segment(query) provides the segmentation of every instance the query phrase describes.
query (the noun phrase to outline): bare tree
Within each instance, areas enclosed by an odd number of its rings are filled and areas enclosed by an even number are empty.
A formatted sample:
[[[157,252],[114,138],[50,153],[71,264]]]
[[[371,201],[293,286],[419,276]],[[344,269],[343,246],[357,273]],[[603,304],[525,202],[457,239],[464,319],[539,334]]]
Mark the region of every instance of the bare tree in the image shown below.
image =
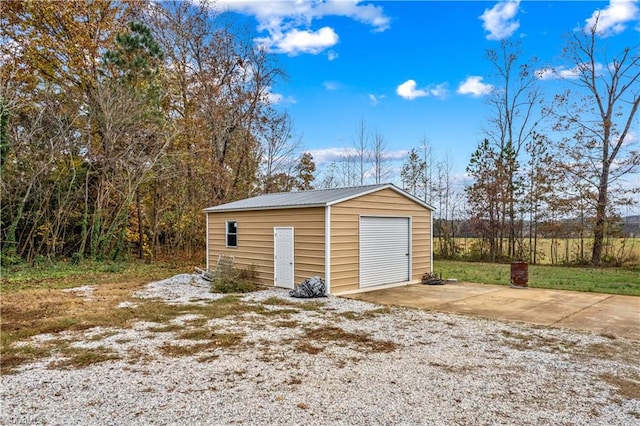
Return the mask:
[[[358,184],[359,180],[358,171],[358,156],[352,151],[348,149],[345,149],[343,154],[340,159],[339,163],[340,179],[339,178],[340,185],[338,186],[347,187],[354,186]]]
[[[503,39],[499,50],[487,50],[487,56],[497,74],[501,86],[493,90],[489,102],[492,112],[490,126],[486,132],[489,139],[499,154],[495,158],[501,164],[495,164],[495,171],[505,176],[498,176],[497,182],[505,185],[501,202],[501,234],[506,233],[508,245],[506,255],[514,258],[519,230],[517,220],[517,205],[518,195],[522,190],[522,183],[520,179],[520,157],[526,143],[531,140],[534,131],[540,121],[533,118],[541,101],[541,92],[538,85],[538,77],[533,70],[535,59],[525,62],[521,61],[520,45]]]
[[[611,58],[607,53],[606,48],[601,46],[598,36],[598,18],[594,24],[580,33],[572,35],[564,51],[566,57],[571,61],[575,78],[575,90],[556,96],[555,114],[557,119],[555,129],[570,134],[561,141],[560,147],[572,160],[566,164],[567,171],[575,170],[584,173],[585,168],[589,170],[587,178],[592,182],[595,193],[595,220],[591,261],[595,266],[601,263],[608,222],[608,213],[612,206],[612,191],[616,190],[620,194],[624,192],[620,184],[624,176],[637,170],[640,163],[640,153],[625,145],[634,124],[640,103],[640,58],[638,46],[627,47]],[[621,197],[621,203],[631,202],[628,198]],[[575,162],[582,163],[578,167]]]
[[[324,172],[324,176],[321,182],[318,187],[322,189],[328,189],[337,188],[339,185],[338,166],[336,162],[332,162],[325,168]]]
[[[165,72],[170,87],[169,114],[173,119],[179,134],[172,145],[162,172],[154,182],[149,202],[152,221],[151,229],[155,247],[160,247],[160,235],[167,247],[189,250],[200,249],[203,218],[201,212],[202,205],[214,205],[246,197],[263,190],[265,144],[296,144],[284,136],[291,131],[289,123],[273,110],[269,92],[284,75],[264,49],[256,49],[251,37],[238,29],[226,24],[212,15],[211,3],[204,0],[197,2],[166,2],[149,4],[153,11],[144,15],[145,22],[149,23],[166,53],[167,62],[172,65]],[[288,157],[272,146],[266,156],[271,158],[271,181],[288,186],[290,173],[286,164],[281,164],[275,159]],[[277,177],[279,167],[288,172]]]
[[[471,227],[481,240],[481,258],[487,256],[489,260],[496,261],[502,254],[502,225],[504,221],[502,214],[503,210],[503,193],[505,186],[502,180],[505,174],[500,170],[503,164],[499,160],[500,155],[495,146],[490,143],[488,139],[484,139],[471,156],[470,162],[466,169],[468,174],[473,178],[473,182],[466,188],[467,200],[469,211]],[[483,248],[488,245],[488,254]]]
[[[378,184],[384,180],[388,179],[391,173],[388,165],[389,161],[387,150],[387,144],[383,135],[376,130],[373,136],[372,143],[372,149],[371,156],[373,164],[373,172],[375,179],[375,183]]]
[[[433,178],[434,162],[432,145],[431,145],[426,137],[423,138],[420,144],[420,148],[422,153],[422,160],[425,165],[425,171],[423,175],[423,181],[422,185],[424,190],[424,198],[423,196],[425,202],[432,203],[433,199],[432,191],[433,189]]]
[[[452,181],[453,163],[448,155],[442,160],[437,163],[436,184],[434,186],[435,199],[437,200],[437,218],[435,224],[438,234],[438,248],[440,255],[446,258],[451,258],[455,253],[455,233],[454,210],[454,191]]]
[[[95,189],[94,211],[91,216],[89,237],[91,254],[95,256],[105,252],[115,256],[124,249],[126,230],[130,220],[129,207],[136,201],[140,200],[139,191],[144,183],[153,180],[155,166],[163,157],[174,135],[171,125],[155,113],[151,111],[147,100],[137,95],[128,87],[108,81],[98,85],[95,92],[96,121],[100,126],[101,138],[103,147],[108,147],[107,151],[90,152],[97,160],[95,167]],[[142,217],[138,205],[138,220]],[[140,247],[143,242],[139,240]]]
[[[359,184],[363,185],[365,180],[365,176],[367,172],[367,164],[370,158],[369,145],[370,136],[367,129],[365,121],[361,120],[356,127],[356,135],[354,141],[356,167],[359,180]]]
[[[61,213],[71,210],[80,193],[74,182],[81,181],[84,168],[74,151],[76,141],[74,123],[79,117],[69,117],[56,98],[56,93],[40,93],[39,108],[23,108],[23,105],[14,104],[10,111],[15,114],[7,133],[8,145],[0,186],[2,235],[2,251],[10,262],[15,255],[31,261],[37,253],[52,258],[69,247],[64,247],[64,232],[76,223],[70,223],[68,215],[61,217]]]
[[[262,139],[262,148],[263,152],[262,167],[263,192],[268,193],[280,190],[279,186],[275,185],[274,177],[284,173],[290,175],[293,171],[296,159],[295,154],[300,145],[299,139],[292,139],[292,122],[289,115],[285,112],[272,118],[265,123],[261,133]]]
[[[551,143],[548,137],[543,134],[536,133],[532,139],[525,146],[528,155],[526,181],[526,190],[523,216],[528,214],[528,251],[527,258],[529,262],[536,264],[538,259],[538,237],[540,222],[544,218],[545,212],[551,202],[559,192],[563,183],[563,174],[554,164],[553,156],[550,149]]]

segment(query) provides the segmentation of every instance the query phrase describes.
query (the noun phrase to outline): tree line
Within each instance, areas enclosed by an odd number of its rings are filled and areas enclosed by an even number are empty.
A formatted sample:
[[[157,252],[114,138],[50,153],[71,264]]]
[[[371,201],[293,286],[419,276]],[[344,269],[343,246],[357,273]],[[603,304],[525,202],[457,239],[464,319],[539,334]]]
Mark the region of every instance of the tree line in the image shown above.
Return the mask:
[[[471,181],[462,191],[455,183],[451,158],[435,159],[427,137],[410,150],[397,171],[384,136],[361,120],[356,126],[352,143],[341,158],[325,167],[319,182],[312,154],[302,152],[302,138],[295,135],[292,118],[275,105],[272,90],[287,79],[273,55],[255,45],[248,32],[219,16],[208,2],[97,1],[39,2],[0,2],[0,148],[1,198],[0,231],[2,263],[60,257],[106,259],[131,254],[148,258],[179,252],[195,253],[203,249],[203,208],[263,193],[379,183],[398,179],[402,188],[435,207],[435,250],[443,257],[458,257],[457,236],[473,234],[477,240],[477,259],[496,261],[519,259],[536,262],[538,238],[567,238],[569,222],[572,237],[582,242],[576,262],[598,264],[611,261],[609,240],[619,234],[617,212],[633,203],[632,197],[640,188],[622,184],[626,176],[639,170],[640,154],[630,141],[638,132],[640,61],[637,45],[618,52],[607,52],[595,26],[567,37],[564,53],[570,76],[568,89],[547,100],[541,84],[545,75],[560,77],[560,70],[540,68],[534,58],[524,58],[520,44],[506,41],[486,54],[495,71],[495,85],[487,103],[488,118],[483,135],[466,168]]]
[[[308,152],[298,156],[299,142],[292,133],[291,117],[275,108],[270,91],[287,76],[270,54],[254,45],[247,32],[220,18],[208,2],[95,1],[41,2],[6,1],[0,5],[2,32],[0,75],[1,232],[3,264],[24,260],[59,257],[114,259],[129,253],[150,258],[158,255],[200,250],[203,244],[203,208],[266,192],[311,188],[316,164]]]
[[[444,258],[459,258],[462,252],[456,237],[475,237],[474,248],[467,256],[477,260],[499,261],[524,260],[536,263],[541,252],[537,241],[550,238],[553,248],[563,241],[575,240],[575,248],[565,250],[563,263],[619,264],[630,257],[630,246],[614,241],[630,234],[624,232],[620,213],[637,203],[634,199],[640,192],[640,186],[628,180],[639,173],[640,153],[634,140],[638,136],[637,113],[640,102],[640,46],[628,46],[617,52],[610,52],[599,32],[597,18],[593,25],[566,36],[562,56],[566,65],[555,69],[542,67],[535,58],[525,58],[520,42],[502,41],[498,48],[486,50],[486,58],[494,70],[494,87],[486,102],[488,115],[481,140],[471,156],[465,172],[471,181],[462,191],[453,173],[454,166],[450,157],[435,159],[432,147],[426,137],[417,146],[410,149],[397,172],[388,152],[385,139],[377,130],[372,131],[362,119],[356,127],[352,144],[339,159],[325,168],[320,187],[352,186],[397,179],[405,190],[435,207],[434,217],[435,253]],[[562,91],[550,94],[543,85],[547,79],[562,81]]]
[[[492,113],[487,135],[473,154],[467,170],[475,182],[467,188],[469,208],[479,233],[486,245],[487,257],[494,260],[502,256],[536,261],[536,243],[539,233],[544,232],[555,237],[562,233],[560,225],[570,219],[578,223],[577,236],[581,242],[591,235],[590,254],[581,249],[575,261],[597,265],[616,260],[607,255],[607,239],[619,235],[619,211],[633,203],[632,195],[640,190],[637,186],[623,184],[625,175],[638,172],[640,153],[629,141],[632,132],[638,132],[636,115],[640,101],[640,58],[638,46],[629,46],[618,52],[607,52],[606,45],[600,37],[597,18],[592,26],[568,36],[562,54],[569,64],[569,88],[545,101],[540,87],[542,72],[558,74],[558,70],[535,70],[536,59],[524,60],[517,44],[502,42],[500,49],[488,51],[488,56],[502,83],[499,89],[494,91],[489,103]]]
[[[610,52],[599,35],[597,18],[595,24],[568,36],[562,55],[569,64],[566,68],[550,69],[539,67],[535,58],[524,59],[520,42],[502,41],[499,48],[487,50],[487,59],[494,67],[496,84],[487,101],[488,118],[483,138],[472,155],[466,170],[471,182],[461,192],[451,185],[451,174],[446,160],[432,163],[428,147],[411,150],[401,172],[402,183],[407,190],[437,207],[434,233],[438,236],[435,247],[441,257],[455,257],[461,255],[455,237],[471,233],[477,238],[473,255],[476,260],[502,261],[519,259],[536,263],[539,250],[537,246],[539,238],[551,238],[553,244],[561,239],[576,238],[577,248],[565,256],[567,262],[599,264],[620,264],[630,252],[620,249],[613,239],[623,236],[620,212],[636,203],[632,197],[640,192],[640,185],[625,180],[638,174],[640,163],[640,152],[635,141],[639,131],[637,114],[640,103],[640,48],[631,45],[618,52]],[[564,90],[547,100],[541,84],[545,77],[561,78],[564,73]]]

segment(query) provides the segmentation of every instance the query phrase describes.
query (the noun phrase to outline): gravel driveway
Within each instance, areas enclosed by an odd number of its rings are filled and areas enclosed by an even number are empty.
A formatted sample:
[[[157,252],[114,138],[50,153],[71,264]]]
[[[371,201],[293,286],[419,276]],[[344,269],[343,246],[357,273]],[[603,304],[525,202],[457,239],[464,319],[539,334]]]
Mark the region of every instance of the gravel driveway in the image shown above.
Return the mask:
[[[176,333],[151,331],[159,324],[143,322],[128,330],[91,329],[73,334],[74,344],[89,347],[106,346],[122,355],[121,359],[93,364],[85,368],[63,369],[53,367],[57,359],[47,359],[23,367],[18,373],[2,376],[2,411],[0,420],[3,425],[24,424],[96,425],[109,424],[257,424],[261,425],[302,424],[569,424],[631,425],[640,423],[640,345],[638,341],[515,323],[509,323],[401,308],[384,309],[368,303],[334,297],[316,300],[316,305],[288,297],[286,290],[269,290],[248,294],[242,300],[253,305],[268,301],[267,309],[281,309],[282,315],[259,315],[253,312],[207,320],[207,326],[221,332],[243,335],[241,345],[216,349],[207,356],[168,356],[160,350],[164,345],[177,343]],[[204,303],[221,296],[209,293],[207,286],[185,274],[148,285],[141,297],[161,297],[169,303]],[[194,319],[193,314],[174,320],[184,323]],[[134,300],[119,309],[136,309]],[[283,300],[283,306],[273,304],[274,296]],[[77,297],[91,297],[86,288]],[[33,339],[47,340],[52,336],[42,335]]]

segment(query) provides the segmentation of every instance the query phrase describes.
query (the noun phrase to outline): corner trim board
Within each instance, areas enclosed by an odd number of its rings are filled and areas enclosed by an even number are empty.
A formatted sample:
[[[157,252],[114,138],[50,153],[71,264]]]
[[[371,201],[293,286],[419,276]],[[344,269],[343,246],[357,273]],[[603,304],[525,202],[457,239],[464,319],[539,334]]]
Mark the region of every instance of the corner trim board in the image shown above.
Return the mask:
[[[331,295],[331,206],[327,205],[325,208],[325,277],[326,293]]]
[[[430,227],[429,231],[430,249],[430,259],[429,272],[433,274],[433,211],[429,212],[430,218]]]
[[[206,230],[205,234],[206,242],[206,269],[209,270],[209,255],[210,257],[209,248],[209,214],[207,213],[205,214],[206,220]]]

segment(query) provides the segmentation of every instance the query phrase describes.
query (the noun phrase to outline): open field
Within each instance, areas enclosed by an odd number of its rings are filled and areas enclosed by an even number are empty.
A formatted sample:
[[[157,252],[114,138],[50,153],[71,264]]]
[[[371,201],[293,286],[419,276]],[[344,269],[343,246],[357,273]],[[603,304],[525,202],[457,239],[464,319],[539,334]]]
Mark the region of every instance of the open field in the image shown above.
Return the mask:
[[[550,238],[539,238],[537,242],[536,249],[537,255],[536,260],[538,264],[548,265],[551,264],[565,264],[576,263],[581,257],[587,260],[590,259],[592,248],[592,239],[585,239],[581,242],[579,238],[562,238],[554,241]],[[636,266],[640,266],[640,238],[616,238],[608,241],[604,252],[604,257],[612,257],[618,259],[622,259],[625,265]],[[455,240],[461,257],[470,256],[474,250],[477,250],[479,240],[476,238],[456,238]],[[525,249],[525,253],[529,253],[529,241],[526,237],[524,242]],[[438,249],[438,240],[434,238],[434,249],[437,256]]]
[[[628,268],[607,268],[573,267],[541,265],[529,265],[529,286],[533,287],[630,295],[640,296],[640,267]],[[443,260],[434,260],[434,272],[446,278],[455,278],[461,281],[480,283],[508,285],[510,280],[510,264],[500,264]]]

